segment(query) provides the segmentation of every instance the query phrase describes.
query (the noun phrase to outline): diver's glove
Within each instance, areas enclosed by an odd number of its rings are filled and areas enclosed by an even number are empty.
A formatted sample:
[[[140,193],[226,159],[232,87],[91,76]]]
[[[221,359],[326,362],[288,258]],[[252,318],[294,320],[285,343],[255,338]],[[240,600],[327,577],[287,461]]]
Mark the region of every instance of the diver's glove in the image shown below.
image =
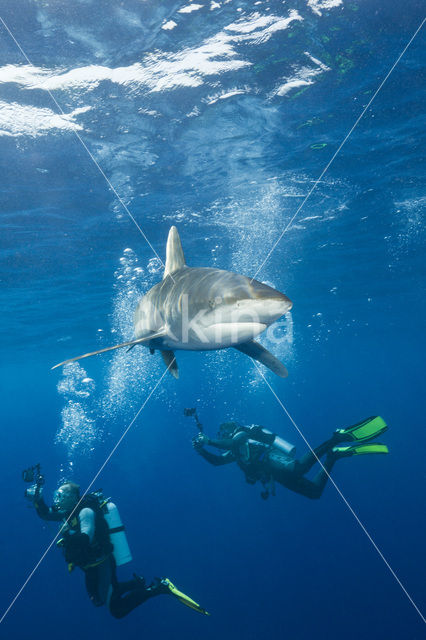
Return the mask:
[[[84,533],[75,533],[66,536],[63,542],[65,559],[68,564],[73,564],[82,567],[90,563],[91,555],[91,546],[89,536]]]
[[[196,451],[200,451],[204,446],[209,444],[210,441],[207,435],[203,433],[200,433],[192,439],[192,443],[193,447]]]
[[[26,489],[24,494],[26,499],[35,506],[37,506],[37,503],[42,501],[43,486],[37,482],[32,485],[27,489]]]

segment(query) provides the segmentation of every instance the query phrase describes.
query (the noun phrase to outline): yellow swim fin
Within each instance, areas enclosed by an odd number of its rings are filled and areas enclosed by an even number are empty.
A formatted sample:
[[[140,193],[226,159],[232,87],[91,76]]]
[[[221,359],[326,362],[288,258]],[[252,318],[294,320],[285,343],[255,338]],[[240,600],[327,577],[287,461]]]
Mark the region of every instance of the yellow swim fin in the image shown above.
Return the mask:
[[[336,433],[340,434],[342,440],[355,441],[366,441],[375,438],[387,430],[387,423],[379,416],[372,416],[359,423],[344,429],[337,429]]]
[[[389,452],[388,448],[386,445],[379,443],[367,443],[363,444],[344,446],[337,446],[332,448],[332,453],[340,457],[344,457],[357,455],[370,454],[388,454]]]
[[[188,607],[205,615],[211,615],[209,613],[190,597],[179,590],[175,586],[168,578],[161,578],[161,584],[165,587],[167,587],[169,593],[176,597],[181,603]]]

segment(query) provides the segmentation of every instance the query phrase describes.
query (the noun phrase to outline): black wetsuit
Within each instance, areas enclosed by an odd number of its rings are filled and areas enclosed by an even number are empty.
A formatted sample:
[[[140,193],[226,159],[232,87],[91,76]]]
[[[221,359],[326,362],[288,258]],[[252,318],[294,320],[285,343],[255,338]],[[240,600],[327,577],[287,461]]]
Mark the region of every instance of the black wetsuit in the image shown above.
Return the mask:
[[[103,516],[96,497],[87,495],[69,521],[67,515],[53,507],[48,507],[42,498],[38,499],[35,505],[37,513],[41,519],[66,523],[67,532],[64,537],[64,554],[67,561],[71,561],[73,556],[77,561],[72,562],[84,570],[86,588],[91,601],[96,606],[108,605],[111,614],[117,618],[122,618],[148,599],[160,593],[156,590],[146,587],[143,579],[138,577],[125,582],[118,582],[116,574],[116,565],[112,551],[113,547],[109,539],[108,526]]]
[[[331,438],[312,451],[307,452],[303,457],[298,460],[292,455],[273,446],[275,435],[255,424],[251,427],[241,427],[232,437],[215,440],[209,439],[207,444],[225,452],[218,455],[199,447],[197,449],[200,455],[210,463],[217,466],[236,462],[245,474],[247,482],[254,484],[258,481],[262,482],[265,488],[262,497],[266,497],[270,494],[268,488],[275,481],[293,491],[312,499],[320,498],[328,479],[331,470],[337,458],[331,455],[331,450],[337,444],[336,435]],[[304,476],[320,458],[326,455],[323,466],[312,480]]]

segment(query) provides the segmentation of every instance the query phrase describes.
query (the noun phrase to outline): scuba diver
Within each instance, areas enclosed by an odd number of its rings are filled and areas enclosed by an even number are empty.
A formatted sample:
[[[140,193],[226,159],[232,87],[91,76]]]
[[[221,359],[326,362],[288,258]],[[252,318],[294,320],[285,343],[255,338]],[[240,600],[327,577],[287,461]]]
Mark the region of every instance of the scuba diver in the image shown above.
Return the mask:
[[[245,475],[247,483],[254,484],[259,480],[263,485],[262,498],[267,499],[270,494],[275,495],[275,482],[308,498],[319,499],[324,489],[334,464],[341,458],[369,454],[385,454],[389,453],[387,445],[369,442],[387,430],[386,422],[379,416],[374,416],[345,429],[337,429],[331,438],[299,459],[295,458],[295,447],[260,425],[243,426],[235,422],[228,422],[221,424],[217,439],[211,439],[203,432],[201,423],[197,420],[197,426],[200,432],[192,441],[195,450],[212,465],[218,466],[236,462]],[[326,456],[322,467],[312,480],[304,476],[322,456]],[[207,445],[222,451],[219,455],[205,449]],[[184,409],[185,416],[194,415],[195,409]],[[341,445],[346,442],[355,444]]]
[[[63,483],[54,493],[54,504],[48,507],[42,496],[44,479],[40,471],[40,464],[23,471],[23,480],[34,483],[24,494],[33,504],[39,517],[44,520],[62,522],[57,546],[61,547],[70,572],[76,566],[82,569],[85,575],[86,588],[90,599],[95,606],[107,605],[112,616],[122,618],[150,598],[164,594],[172,595],[185,605],[205,615],[210,615],[192,599],[177,589],[168,578],[155,578],[151,584],[147,585],[143,577],[133,573],[133,579],[125,582],[119,582],[116,573],[116,567],[129,562],[132,558],[117,507],[109,499],[105,499],[100,491],[86,494],[81,499],[79,485],[72,482]]]

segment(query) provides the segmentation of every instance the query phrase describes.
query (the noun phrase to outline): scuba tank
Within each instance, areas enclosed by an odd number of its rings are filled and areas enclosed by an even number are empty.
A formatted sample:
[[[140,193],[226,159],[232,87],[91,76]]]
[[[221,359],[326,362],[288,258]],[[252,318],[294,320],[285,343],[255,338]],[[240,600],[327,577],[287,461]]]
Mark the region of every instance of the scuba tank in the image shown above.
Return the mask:
[[[108,525],[110,541],[113,546],[113,555],[117,566],[120,566],[131,561],[132,557],[125,533],[123,525],[116,505],[110,501],[106,501],[102,509],[104,518]]]
[[[270,446],[274,449],[288,456],[294,457],[296,448],[295,446],[260,425],[252,425],[246,432],[253,434],[253,438],[259,442],[261,442]]]
[[[295,455],[296,447],[279,436],[275,436],[275,438],[272,443],[272,447],[277,450],[282,452],[289,456],[294,457]]]
[[[85,495],[79,504],[80,507],[71,520],[67,517],[64,517],[60,530],[61,537],[56,544],[66,549],[68,536],[72,536],[79,528],[78,520],[80,511],[86,507],[95,512],[95,526],[94,539],[90,545],[92,554],[97,554],[95,560],[85,566],[77,565],[84,569],[101,564],[112,551],[116,565],[120,566],[132,560],[132,556],[129,548],[121,519],[116,505],[110,501],[110,498],[105,498],[100,490]],[[75,563],[70,561],[67,568],[72,571]]]

